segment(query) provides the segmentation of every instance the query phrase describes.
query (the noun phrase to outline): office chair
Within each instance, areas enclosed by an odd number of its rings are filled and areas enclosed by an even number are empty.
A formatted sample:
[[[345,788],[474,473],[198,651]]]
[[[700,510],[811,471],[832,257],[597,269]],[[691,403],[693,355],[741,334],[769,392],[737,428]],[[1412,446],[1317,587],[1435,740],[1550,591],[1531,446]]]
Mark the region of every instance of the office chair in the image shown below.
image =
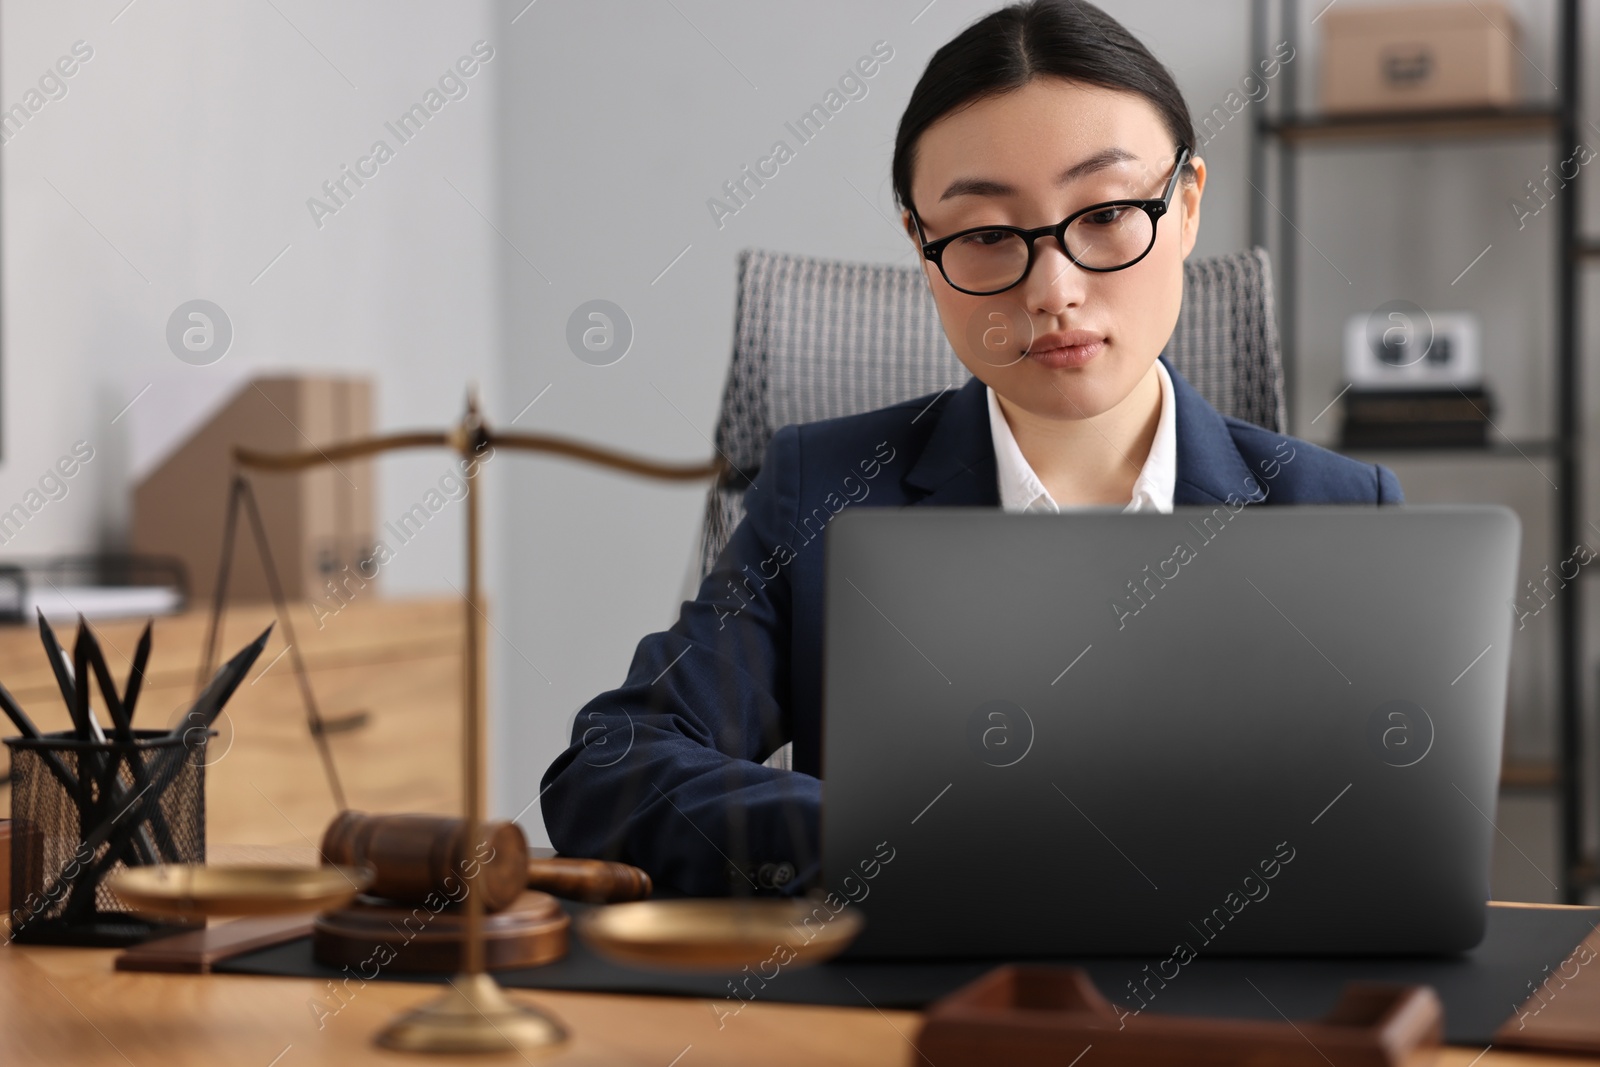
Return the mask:
[[[735,469],[708,490],[700,537],[699,579],[706,577],[743,514],[744,478],[754,478],[772,433],[781,426],[863,412],[963,384],[971,375],[951,350],[919,267],[842,262],[761,250],[740,252],[734,350],[723,392],[715,444]],[[1263,248],[1186,262],[1183,306],[1166,352],[1171,364],[1219,411],[1281,433],[1285,425],[1285,400],[1269,258]],[[784,745],[765,762],[789,768],[790,746]]]

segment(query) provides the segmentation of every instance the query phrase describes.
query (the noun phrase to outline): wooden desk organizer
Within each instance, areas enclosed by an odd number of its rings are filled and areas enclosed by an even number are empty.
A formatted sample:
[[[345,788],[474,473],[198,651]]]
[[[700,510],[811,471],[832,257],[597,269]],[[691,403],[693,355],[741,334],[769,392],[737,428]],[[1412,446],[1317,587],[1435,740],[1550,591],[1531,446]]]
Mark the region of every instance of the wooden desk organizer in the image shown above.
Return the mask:
[[[1092,1045],[1095,1067],[1152,1067],[1181,1063],[1189,1067],[1266,1063],[1281,1067],[1393,1067],[1415,1061],[1417,1053],[1439,1045],[1442,1038],[1442,1003],[1430,987],[1348,983],[1334,1009],[1320,1020],[1271,1022],[1237,1019],[1216,1019],[1145,1013],[1121,1018],[1081,968],[1003,965],[929,1006],[910,1061],[949,1067],[1064,1064]]]

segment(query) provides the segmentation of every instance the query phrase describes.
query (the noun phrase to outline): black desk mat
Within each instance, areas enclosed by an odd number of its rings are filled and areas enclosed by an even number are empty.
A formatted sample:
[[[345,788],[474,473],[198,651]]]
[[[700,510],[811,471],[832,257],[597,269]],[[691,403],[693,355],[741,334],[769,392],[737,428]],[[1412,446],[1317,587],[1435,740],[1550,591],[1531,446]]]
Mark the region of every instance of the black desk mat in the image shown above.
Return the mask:
[[[1153,998],[1146,994],[1149,1012],[1271,1020],[1317,1018],[1331,1009],[1346,981],[1368,980],[1433,986],[1444,1003],[1446,1040],[1451,1043],[1487,1045],[1538,984],[1557,969],[1600,921],[1600,908],[1552,909],[1489,907],[1485,940],[1471,953],[1455,957],[1326,959],[1320,958],[1195,958],[1162,987],[1152,979]],[[733,975],[685,975],[633,969],[603,960],[574,935],[568,957],[543,967],[494,972],[501,985],[514,988],[686,996],[711,999],[725,1022],[747,1001],[917,1010],[1004,961],[872,962],[840,961],[807,968],[767,966],[765,982],[755,971]],[[345,971],[316,962],[308,937],[238,957],[215,966],[217,972],[351,981],[352,989],[361,983],[355,968]],[[1154,959],[1090,958],[1079,960],[1028,961],[1082,965],[1111,1002],[1131,1012],[1141,1004],[1126,988],[1129,980],[1143,981]],[[399,974],[379,968],[375,979],[439,983],[442,975]],[[746,978],[735,997],[732,984]],[[575,915],[585,906],[566,904]]]

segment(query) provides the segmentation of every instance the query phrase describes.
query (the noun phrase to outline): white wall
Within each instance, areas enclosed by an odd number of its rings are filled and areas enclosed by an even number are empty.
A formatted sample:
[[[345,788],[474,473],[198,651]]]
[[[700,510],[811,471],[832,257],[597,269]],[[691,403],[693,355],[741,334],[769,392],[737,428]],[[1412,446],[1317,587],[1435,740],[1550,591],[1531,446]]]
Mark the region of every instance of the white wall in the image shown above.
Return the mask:
[[[4,374],[0,510],[20,500],[52,463],[82,438],[96,457],[2,549],[0,557],[33,556],[119,543],[126,535],[133,427],[180,414],[190,398],[250,375],[287,369],[365,372],[377,380],[379,427],[440,426],[457,419],[469,380],[486,386],[490,412],[499,414],[498,237],[479,211],[493,219],[499,199],[495,154],[497,55],[403,147],[385,128],[481,38],[497,44],[503,31],[488,0],[441,4],[368,0],[329,5],[297,0],[221,5],[185,0],[119,0],[66,4],[13,0],[0,7],[0,106],[13,106],[80,39],[94,52],[68,81],[66,96],[43,105],[3,147]],[[449,591],[447,580],[461,581],[460,512],[428,526],[383,572],[388,592]],[[234,324],[233,345],[214,366],[192,366],[177,359],[164,339],[168,316],[193,297],[215,301]],[[420,499],[451,461],[438,453],[404,455],[379,463],[379,517],[391,517]],[[383,137],[395,156],[318,228],[305,202]]]
[[[467,380],[493,386],[499,341],[496,234],[462,197],[492,216],[499,195],[493,150],[496,104],[493,60],[406,145],[319,228],[305,202],[381,137],[398,144],[383,126],[421,96],[474,41],[496,37],[488,3],[345,3],[336,7],[293,0],[235,6],[158,0],[110,0],[89,4],[5,3],[0,99],[9,108],[80,39],[94,52],[67,83],[66,97],[49,102],[0,148],[4,185],[4,462],[0,466],[0,499],[9,507],[75,439],[90,440],[97,454],[63,500],[48,505],[2,551],[10,556],[87,549],[124,533],[128,489],[121,479],[131,422],[217,379],[290,368],[367,372],[377,378],[380,426],[437,425],[457,417]],[[170,312],[193,297],[217,302],[234,324],[232,348],[212,367],[188,366],[169,350],[164,335]],[[385,574],[392,590],[435,585],[459,557],[454,524],[437,524]],[[447,464],[443,455],[394,459],[381,467],[381,513],[412,503]],[[111,421],[148,383],[152,388],[116,424]]]

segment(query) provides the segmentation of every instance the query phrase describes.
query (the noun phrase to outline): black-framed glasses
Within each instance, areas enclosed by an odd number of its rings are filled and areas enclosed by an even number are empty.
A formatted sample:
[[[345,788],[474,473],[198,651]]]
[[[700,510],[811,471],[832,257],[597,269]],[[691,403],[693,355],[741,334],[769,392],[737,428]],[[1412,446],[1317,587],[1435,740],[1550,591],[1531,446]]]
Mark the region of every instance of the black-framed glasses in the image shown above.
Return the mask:
[[[924,257],[935,263],[950,286],[968,295],[993,295],[1017,285],[1027,276],[1034,260],[1034,241],[1052,235],[1070,260],[1084,270],[1103,273],[1125,269],[1141,261],[1154,245],[1158,220],[1167,212],[1191,150],[1188,146],[1180,146],[1169,183],[1160,199],[1117,199],[1087,206],[1058,223],[1031,229],[1001,224],[969,228],[928,243],[914,207],[910,210]]]

